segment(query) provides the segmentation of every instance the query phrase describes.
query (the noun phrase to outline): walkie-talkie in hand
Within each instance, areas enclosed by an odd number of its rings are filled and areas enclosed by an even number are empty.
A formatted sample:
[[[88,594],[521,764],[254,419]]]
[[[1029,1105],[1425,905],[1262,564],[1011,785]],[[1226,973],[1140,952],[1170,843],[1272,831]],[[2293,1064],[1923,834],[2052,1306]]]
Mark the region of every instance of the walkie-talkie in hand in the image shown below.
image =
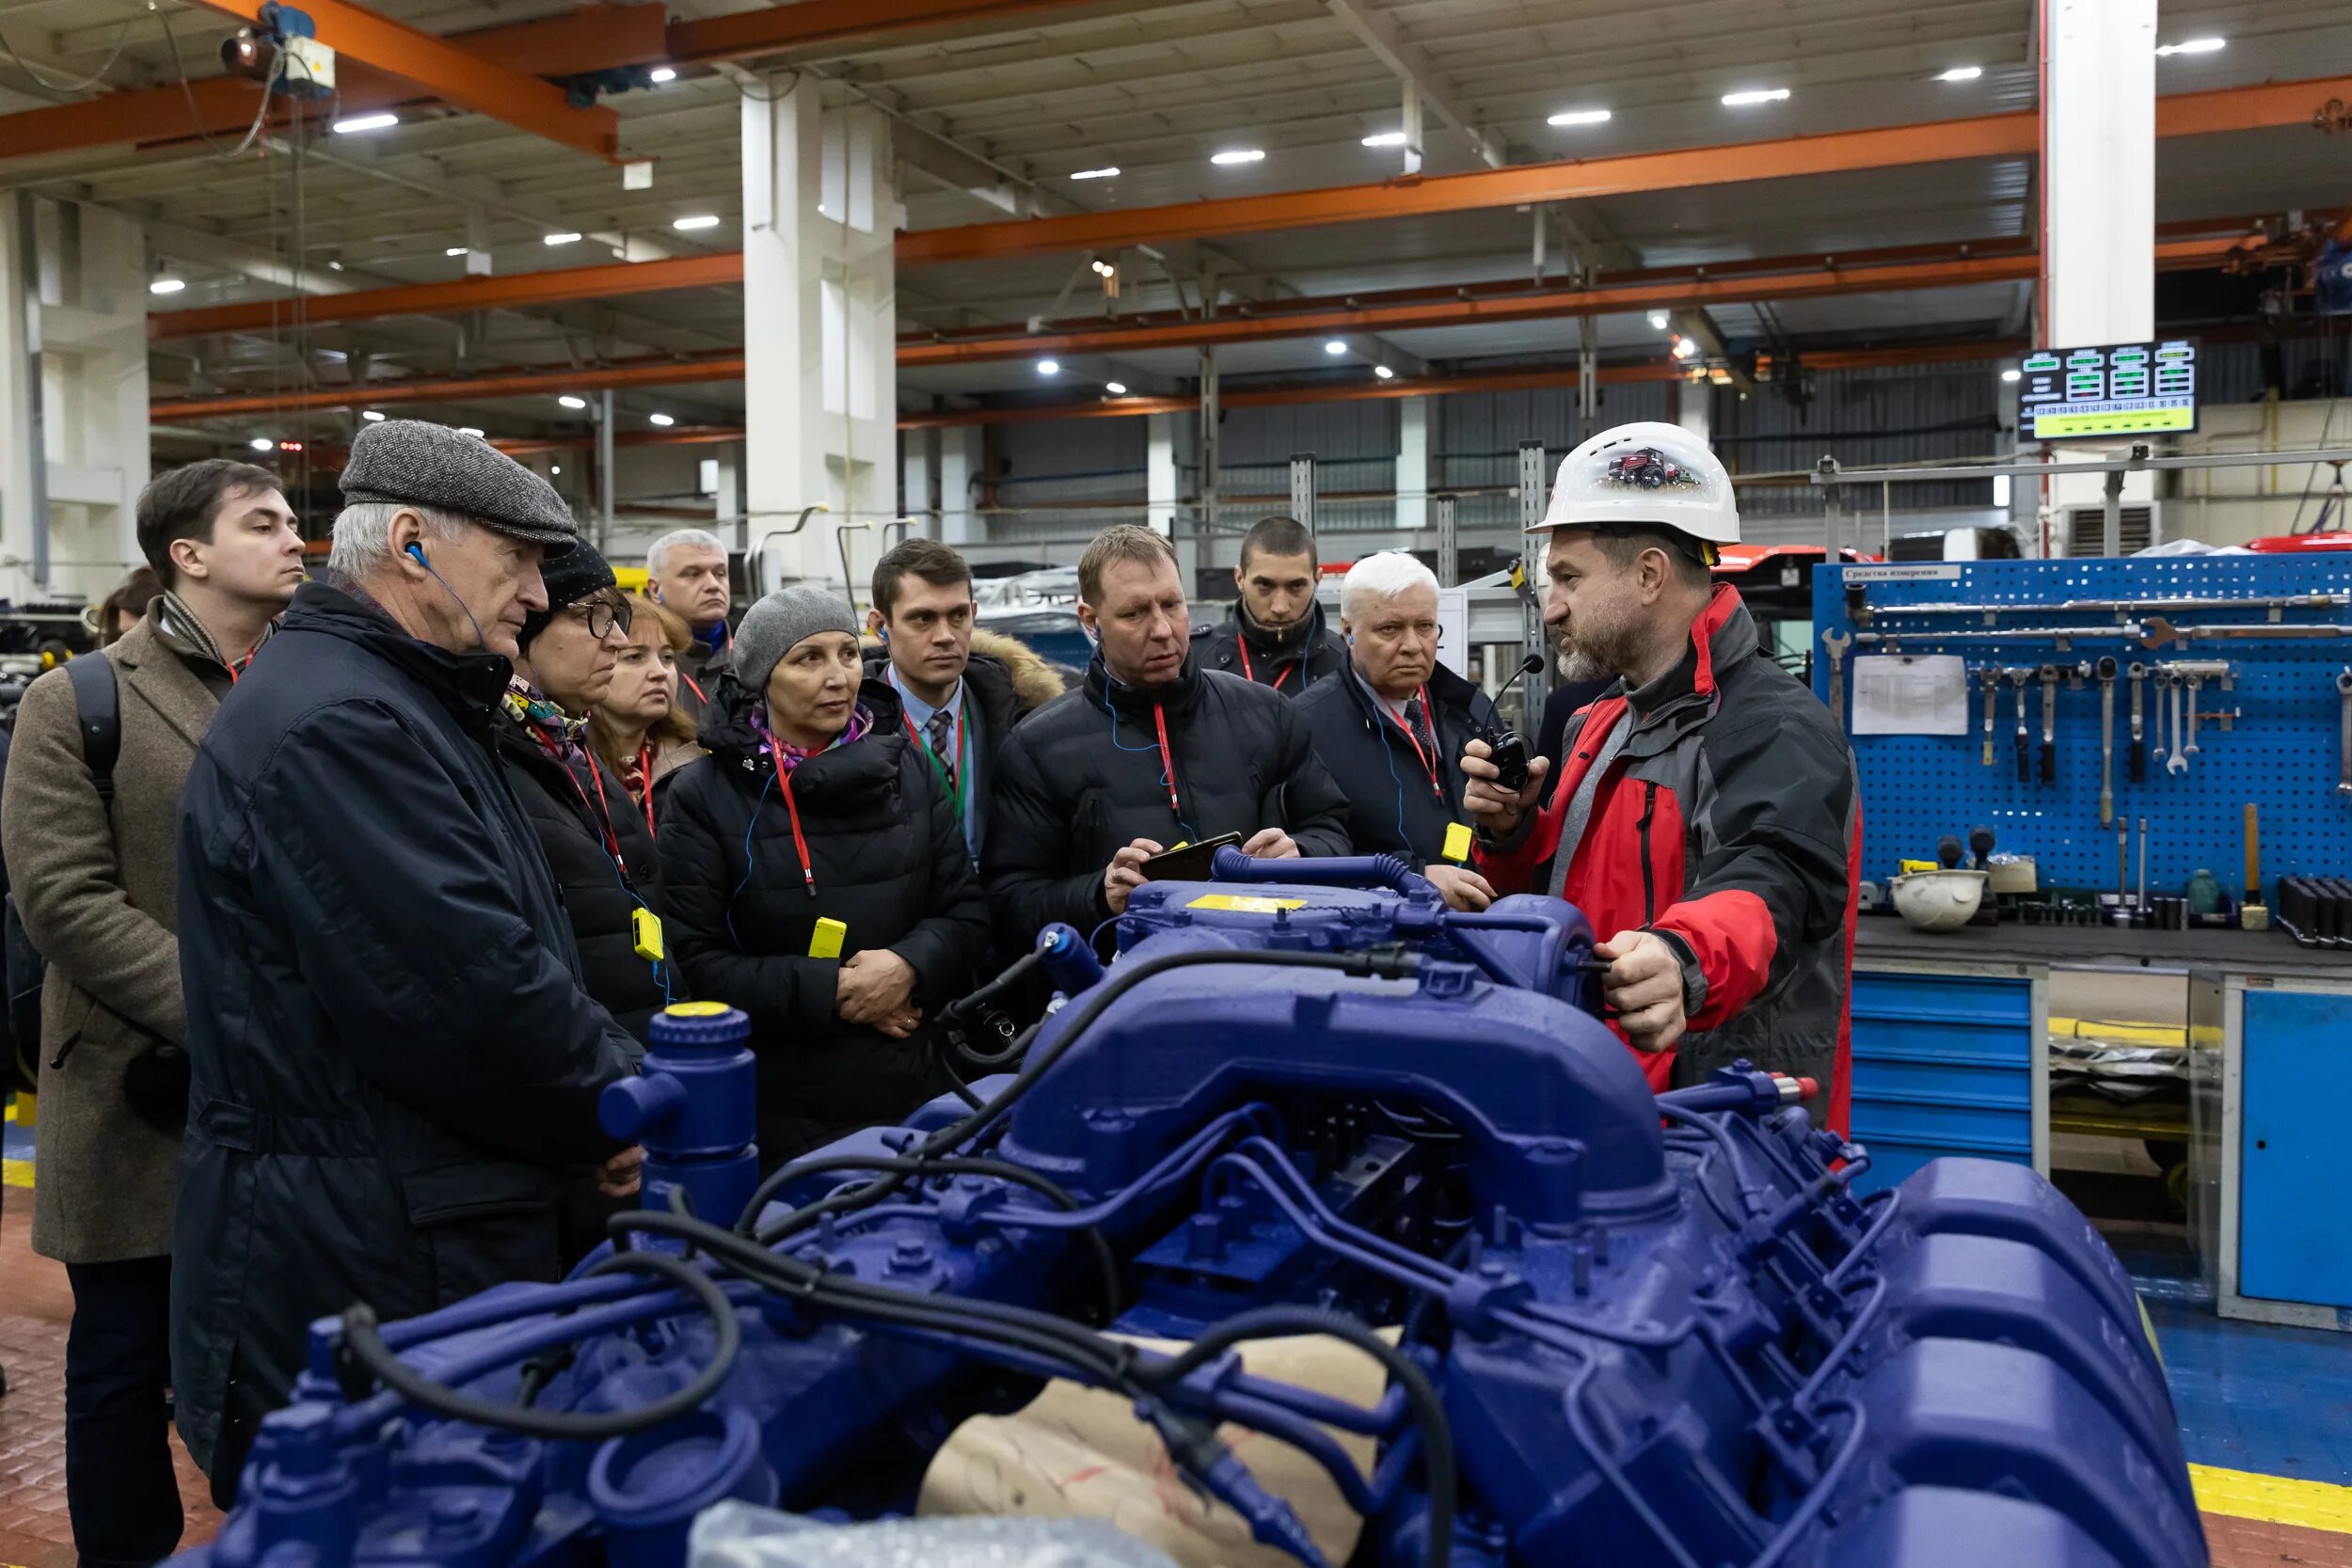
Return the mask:
[[[1477,736],[1489,747],[1488,761],[1498,769],[1498,786],[1514,793],[1525,788],[1530,777],[1530,749],[1525,736],[1518,731],[1489,728],[1480,730]],[[1498,699],[1521,678],[1543,667],[1545,660],[1541,654],[1530,654],[1498,693]]]

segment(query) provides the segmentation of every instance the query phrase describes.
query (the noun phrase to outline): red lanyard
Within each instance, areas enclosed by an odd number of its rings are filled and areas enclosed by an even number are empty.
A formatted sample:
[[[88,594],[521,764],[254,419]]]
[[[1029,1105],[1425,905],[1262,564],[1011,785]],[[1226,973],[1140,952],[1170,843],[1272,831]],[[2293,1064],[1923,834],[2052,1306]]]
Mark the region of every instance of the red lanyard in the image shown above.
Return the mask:
[[[810,898],[817,896],[813,870],[792,790],[789,771],[784,765],[782,743],[771,737],[771,756],[784,801],[787,805],[794,845],[803,875],[804,885]]]
[[[642,804],[649,837],[659,840],[652,798],[653,782],[651,771],[654,752],[648,743],[642,747],[638,757],[639,776],[643,785]]]
[[[612,827],[601,783],[601,774],[592,758],[586,763],[596,788],[596,806],[591,807],[587,793],[560,750],[552,747],[534,730],[533,736],[551,758],[557,762],[565,778],[571,783],[585,813],[593,812],[605,847],[616,866],[626,878],[628,869],[616,834]]]
[[[1169,805],[1172,813],[1182,825],[1183,813],[1178,795],[1177,777],[1168,736],[1163,708],[1160,704],[1154,704],[1153,710],[1159,753],[1163,761],[1165,780],[1168,785]]]
[[[248,668],[258,649],[258,642],[241,660],[231,663],[224,659],[222,663],[230,676],[232,688],[236,685],[245,670]]]
[[[690,673],[681,666],[677,673],[688,688],[692,690],[699,703],[707,704],[707,700],[702,689]]]
[[[1248,648],[1246,638],[1237,638],[1236,644],[1244,667],[1245,678],[1254,682],[1254,671]],[[1304,653],[1301,658],[1290,665],[1285,666],[1270,685],[1270,689],[1279,691],[1289,675],[1304,662]]]
[[[1390,714],[1390,718],[1405,735],[1422,768],[1429,776],[1434,794],[1442,800],[1444,793],[1439,774],[1438,759],[1423,752],[1418,738],[1402,718]],[[1424,716],[1430,712],[1424,685],[1417,693],[1417,698],[1422,704]],[[1388,712],[1386,705],[1375,693],[1375,699],[1384,714]],[[1433,719],[1433,751],[1436,745],[1435,729]]]

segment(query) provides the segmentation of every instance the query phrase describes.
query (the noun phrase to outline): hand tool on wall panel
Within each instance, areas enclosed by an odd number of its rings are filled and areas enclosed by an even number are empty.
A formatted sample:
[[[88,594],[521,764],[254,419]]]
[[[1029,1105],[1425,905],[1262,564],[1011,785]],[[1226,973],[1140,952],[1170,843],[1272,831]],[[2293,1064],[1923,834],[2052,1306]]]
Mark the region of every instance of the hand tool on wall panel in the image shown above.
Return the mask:
[[[2042,735],[2040,757],[2040,781],[2045,784],[2054,784],[2056,781],[2055,730],[2057,686],[2059,672],[2055,664],[2043,664],[2039,669],[2038,675],[2042,688]]]
[[[1847,726],[1843,663],[1846,652],[1854,639],[1834,626],[1821,631],[1820,639],[1829,657],[1829,694],[1828,705],[1841,731]]]
[[[1983,724],[1983,741],[1981,764],[1989,768],[1994,765],[1994,731],[1997,704],[1997,693],[2000,673],[1996,666],[1987,666],[1980,673],[1985,697],[1985,713]]]
[[[2017,777],[2019,784],[2029,782],[2029,741],[2026,714],[2026,683],[2032,673],[2028,668],[2017,667],[2006,673],[2016,692],[2017,716],[2014,742]]]
[[[2113,820],[2112,767],[2114,714],[2114,684],[2118,671],[2118,661],[2110,657],[2102,657],[2094,666],[2101,695],[2102,725],[2102,768],[2100,801],[2100,819],[2103,827]]]
[[[2352,668],[2346,668],[2335,679],[2334,684],[2340,697],[2340,781],[2336,790],[2339,795],[2352,795]]]
[[[2198,726],[2198,712],[2197,705],[2203,683],[2202,674],[2191,672],[2185,674],[2187,717],[2187,742],[2185,748],[2185,754],[2198,754],[2201,749],[2197,743]]]
[[[2137,889],[2137,905],[2144,911],[2147,902],[2148,818],[2143,816],[2137,819],[2138,847]]]
[[[2277,623],[2177,626],[2160,617],[2152,617],[2134,634],[2143,646],[2153,649],[2168,642],[2184,649],[2193,641],[2220,640],[2321,640],[2352,637],[2352,626],[2334,624],[2297,624]]]
[[[2135,660],[2127,668],[2131,683],[2130,705],[2130,742],[2128,757],[2128,779],[2135,784],[2145,782],[2145,756],[2143,724],[2143,691],[2147,667],[2145,663]]]
[[[2181,676],[2173,674],[2167,677],[2167,686],[2169,705],[2172,751],[2167,761],[2167,770],[2174,775],[2185,774],[2189,768],[2183,748],[2185,720],[2182,702],[2183,683]]]
[[[2242,928],[2250,931],[2267,930],[2270,913],[2264,902],[2260,868],[2258,812],[2257,803],[2249,801],[2244,808],[2245,869],[2244,895],[2240,907],[2240,922]]]

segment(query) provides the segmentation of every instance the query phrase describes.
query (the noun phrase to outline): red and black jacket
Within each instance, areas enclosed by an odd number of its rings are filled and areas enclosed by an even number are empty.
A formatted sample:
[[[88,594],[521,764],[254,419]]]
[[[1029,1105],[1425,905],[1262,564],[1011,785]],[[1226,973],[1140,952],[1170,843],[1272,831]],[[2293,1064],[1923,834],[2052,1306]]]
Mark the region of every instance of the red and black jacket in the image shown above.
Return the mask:
[[[1554,891],[1583,911],[1603,939],[1634,927],[1657,930],[1682,956],[1689,1029],[1673,1051],[1640,1056],[1654,1089],[1696,1082],[1738,1057],[1828,1085],[1827,1124],[1844,1130],[1850,1095],[1849,989],[1862,821],[1853,762],[1842,733],[1820,701],[1761,652],[1755,624],[1734,589],[1719,585],[1680,665],[1638,691],[1617,687],[1571,720],[1549,802],[1507,840],[1481,844],[1476,863],[1500,893]],[[1564,829],[1585,775],[1621,723],[1632,726],[1596,786],[1581,834],[1558,870]]]

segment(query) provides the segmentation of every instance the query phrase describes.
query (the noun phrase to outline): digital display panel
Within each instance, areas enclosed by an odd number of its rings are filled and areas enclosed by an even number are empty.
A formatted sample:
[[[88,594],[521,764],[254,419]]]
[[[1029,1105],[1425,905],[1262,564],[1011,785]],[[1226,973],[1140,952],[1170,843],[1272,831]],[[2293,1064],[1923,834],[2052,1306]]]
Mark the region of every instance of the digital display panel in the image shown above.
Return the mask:
[[[2021,363],[2020,438],[2040,441],[2187,433],[2197,430],[2197,344],[2193,340],[2178,339],[2106,346],[2031,351]]]

